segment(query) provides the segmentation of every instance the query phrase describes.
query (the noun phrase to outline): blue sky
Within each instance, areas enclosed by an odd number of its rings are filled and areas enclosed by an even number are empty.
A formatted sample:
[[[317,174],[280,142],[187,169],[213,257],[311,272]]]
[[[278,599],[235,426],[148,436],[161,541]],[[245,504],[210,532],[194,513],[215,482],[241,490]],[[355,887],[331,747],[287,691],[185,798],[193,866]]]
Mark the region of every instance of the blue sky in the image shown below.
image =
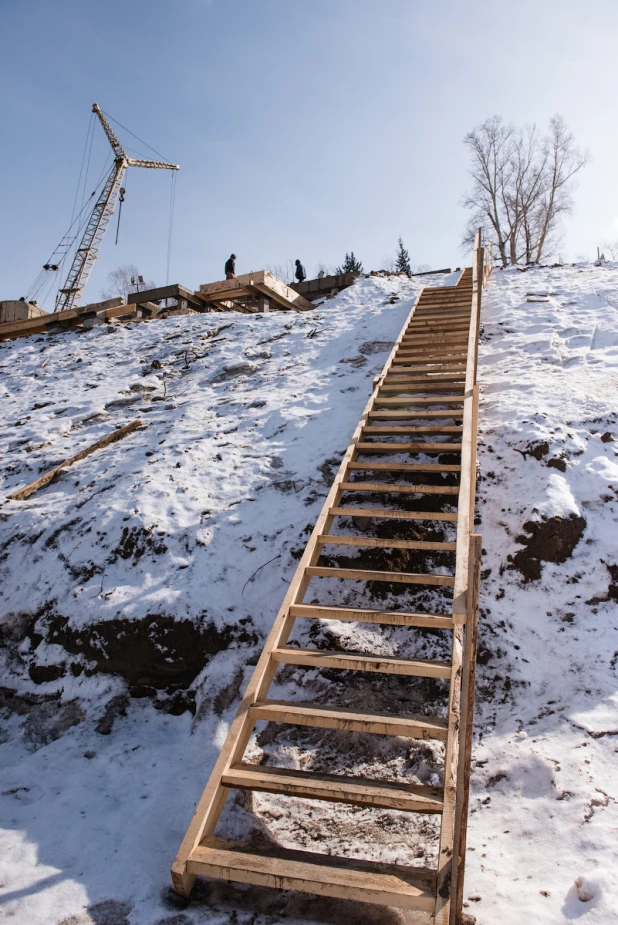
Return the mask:
[[[563,256],[592,255],[603,240],[618,240],[617,95],[618,4],[613,0],[524,0],[516,4],[415,0],[56,0],[0,0],[2,135],[1,299],[23,295],[68,226],[93,101],[182,168],[178,176],[170,278],[190,287],[221,278],[224,260],[234,250],[239,273],[301,257],[311,275],[319,261],[336,265],[351,248],[368,269],[380,267],[401,234],[414,264],[457,265],[466,260],[459,245],[466,214],[460,203],[467,184],[467,156],[461,138],[473,126],[496,112],[515,122],[544,124],[559,111],[594,160],[580,177],[574,215],[567,221]],[[159,284],[165,284],[170,190],[169,173],[133,169],[128,172],[118,247],[114,245],[115,220],[104,241],[83,302],[97,298],[109,270],[131,261]],[[92,148],[91,179],[100,172],[108,150],[99,126]],[[121,141],[141,147],[119,129]]]

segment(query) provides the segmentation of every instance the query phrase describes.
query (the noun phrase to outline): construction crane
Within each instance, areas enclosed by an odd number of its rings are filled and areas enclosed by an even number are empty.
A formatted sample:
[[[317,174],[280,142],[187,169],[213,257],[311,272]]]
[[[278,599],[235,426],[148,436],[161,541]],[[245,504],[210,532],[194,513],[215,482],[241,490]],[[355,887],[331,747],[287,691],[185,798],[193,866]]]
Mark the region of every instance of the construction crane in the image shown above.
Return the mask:
[[[129,158],[97,103],[93,103],[92,111],[99,119],[114,154],[114,162],[91,213],[80,241],[64,284],[59,289],[54,310],[56,312],[71,309],[78,304],[95,262],[108,225],[113,215],[119,196],[122,203],[124,191],[122,184],[127,167],[140,167],[154,169],[179,170],[179,165],[164,162]],[[57,270],[57,266],[48,265],[43,268]]]

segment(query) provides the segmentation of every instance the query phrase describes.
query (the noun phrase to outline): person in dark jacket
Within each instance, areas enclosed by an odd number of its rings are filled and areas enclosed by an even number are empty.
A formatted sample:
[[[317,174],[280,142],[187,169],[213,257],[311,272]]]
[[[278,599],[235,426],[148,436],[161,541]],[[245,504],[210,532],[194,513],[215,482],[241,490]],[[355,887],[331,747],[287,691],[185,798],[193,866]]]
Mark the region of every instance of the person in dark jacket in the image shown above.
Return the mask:
[[[236,278],[235,269],[235,264],[236,256],[233,252],[230,257],[225,264],[225,271],[226,279],[232,279]]]
[[[302,283],[306,277],[306,273],[304,268],[299,259],[296,259],[295,263],[296,267],[295,276],[298,283]]]

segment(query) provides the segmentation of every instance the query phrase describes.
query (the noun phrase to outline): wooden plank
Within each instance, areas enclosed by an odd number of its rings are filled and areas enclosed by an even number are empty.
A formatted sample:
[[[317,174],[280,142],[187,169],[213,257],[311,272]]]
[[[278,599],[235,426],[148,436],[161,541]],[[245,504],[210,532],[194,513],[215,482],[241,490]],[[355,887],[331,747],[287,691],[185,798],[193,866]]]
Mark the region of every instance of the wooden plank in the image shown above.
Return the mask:
[[[350,463],[348,467],[348,471],[374,471],[378,470],[413,473],[422,472],[448,472],[457,473],[461,470],[459,465],[444,465],[437,463],[405,463],[377,462],[373,461],[369,462],[360,462],[356,461]],[[454,489],[458,492],[458,486]]]
[[[415,714],[386,715],[382,714],[364,713],[349,708],[327,707],[318,703],[313,703],[266,700],[254,704],[251,711],[256,721],[264,721],[328,729],[432,740],[445,741],[448,724],[446,719]]]
[[[401,659],[331,651],[290,648],[285,648],[273,650],[273,657],[277,662],[315,668],[319,667],[409,676],[448,678],[451,674],[451,663],[435,660]]]
[[[344,491],[355,492],[382,493],[423,494],[456,495],[459,493],[459,488],[454,486],[433,486],[393,483],[385,483],[357,481],[343,484]]]
[[[404,378],[399,380],[389,380],[382,385],[381,392],[418,394],[431,393],[438,393],[453,394],[457,393],[460,388],[463,393],[464,386],[464,382],[459,383],[455,381],[434,384],[430,381],[425,383],[415,381],[409,382]],[[440,397],[436,394],[436,400]]]
[[[356,536],[323,534],[318,539],[319,545],[340,545],[356,547],[381,548],[389,548],[434,551],[454,552],[457,544],[446,542],[435,542],[387,539],[375,537],[364,537]]]
[[[460,434],[463,428],[459,425],[455,425],[399,426],[389,425],[391,426],[371,425],[363,429],[363,434],[376,435],[391,435],[422,434]]]
[[[383,865],[373,862],[322,855],[310,852],[292,851],[278,847],[269,849],[268,853],[258,849],[219,839],[209,838],[192,852],[188,865],[190,875],[194,878],[197,874],[226,880],[349,900],[383,904],[405,909],[432,913],[435,907],[435,875],[426,869]]]
[[[406,520],[448,521],[453,522],[457,522],[457,514],[448,512],[428,512],[400,511],[388,509],[353,507],[341,507],[337,506],[332,508],[330,512],[334,516],[343,516],[371,518]]]
[[[434,334],[431,338],[424,334],[418,334],[411,338],[409,342],[402,341],[401,349],[397,352],[402,355],[407,351],[409,347],[430,347],[434,348],[443,345],[450,346],[468,343],[468,332],[461,334]]]
[[[300,293],[296,292],[268,271],[264,271],[262,279],[255,282],[255,286],[266,295],[274,301],[286,307],[299,311],[313,311],[314,307],[312,303],[303,297]]]
[[[454,587],[454,576],[437,574],[407,573],[389,571],[345,568],[336,568],[317,566],[310,566],[306,571],[309,576],[351,580],[374,581],[379,581],[391,583],[414,584],[449,587]]]
[[[446,384],[450,382],[456,383],[458,387],[462,384],[465,379],[465,369],[459,370],[446,367],[437,366],[424,372],[417,369],[404,366],[401,368],[394,364],[385,376],[385,381],[395,383],[402,382],[407,383],[426,384]]]
[[[50,470],[30,484],[8,496],[10,500],[19,501],[24,500],[31,496],[34,492],[52,482],[58,473],[95,452],[122,439],[143,425],[141,420],[134,420],[133,422],[112,432]]]
[[[433,373],[440,374],[443,369],[447,370],[449,374],[456,374],[461,371],[465,374],[465,364],[458,361],[450,362],[439,362],[434,365],[416,365],[408,363],[400,368],[403,373]],[[399,366],[394,364],[387,375],[387,377],[399,371]],[[415,367],[410,369],[411,365]]]
[[[468,611],[465,628],[465,636],[463,652],[461,710],[461,727],[458,764],[459,770],[457,781],[454,846],[456,850],[451,894],[456,899],[452,904],[450,920],[451,925],[461,925],[467,838],[467,820],[468,816],[474,717],[475,685],[478,642],[478,626],[481,564],[482,558],[482,537],[478,534],[470,534],[468,593],[467,597]]]
[[[351,483],[344,483],[344,490],[356,492],[383,493],[422,494],[449,495],[458,495],[459,491],[459,486],[441,486],[389,483],[367,482],[359,481]]]
[[[441,824],[438,862],[435,925],[449,925],[454,914],[455,896],[451,896],[454,879],[457,875],[457,868],[455,836],[457,816],[456,811],[458,776],[462,769],[459,764],[460,744],[459,738],[461,714],[461,685],[463,658],[464,625],[468,610],[469,540],[471,531],[470,512],[470,493],[473,488],[472,471],[477,463],[473,457],[475,443],[474,426],[474,413],[476,382],[476,368],[474,360],[478,335],[479,314],[473,311],[471,315],[466,380],[466,400],[464,406],[460,488],[457,529],[457,548],[453,605],[453,619],[457,625],[452,633],[451,670],[448,710],[449,727],[445,751],[444,774],[444,812]],[[475,293],[479,287],[476,253],[480,247],[480,231],[475,242],[475,251],[472,305],[475,301]]]
[[[359,442],[356,446],[359,453],[393,453],[397,454],[416,453],[432,454],[433,453],[457,453],[461,452],[461,444],[457,443],[443,443],[433,442],[429,443],[363,442]]]
[[[411,420],[444,419],[454,420],[462,418],[462,411],[455,409],[415,410],[411,411],[401,408],[397,410],[385,410],[371,411],[368,416],[370,420],[378,419],[387,420]],[[385,404],[381,400],[379,404]]]
[[[452,629],[454,624],[450,615],[415,613],[400,611],[363,610],[348,608],[319,605],[298,604],[291,606],[290,611],[293,616],[315,619],[337,620],[341,621],[416,627]]]
[[[259,766],[238,762],[224,773],[222,780],[224,786],[261,792],[266,792],[299,798],[323,800],[328,802],[420,813],[440,814],[442,810],[442,793],[440,789],[416,784],[399,783],[370,779],[277,768],[263,765]]]
[[[402,403],[418,405],[436,405],[453,404],[464,405],[464,394],[448,394],[435,396],[421,397],[423,396],[398,399],[382,399],[381,397],[383,390],[390,391],[390,387],[382,385],[378,389],[378,396],[376,400],[380,402],[385,401],[394,401]]]
[[[458,320],[452,320],[433,321],[429,319],[421,320],[410,324],[402,341],[404,344],[415,339],[420,334],[435,333],[442,334],[459,332],[469,327],[469,316]]]

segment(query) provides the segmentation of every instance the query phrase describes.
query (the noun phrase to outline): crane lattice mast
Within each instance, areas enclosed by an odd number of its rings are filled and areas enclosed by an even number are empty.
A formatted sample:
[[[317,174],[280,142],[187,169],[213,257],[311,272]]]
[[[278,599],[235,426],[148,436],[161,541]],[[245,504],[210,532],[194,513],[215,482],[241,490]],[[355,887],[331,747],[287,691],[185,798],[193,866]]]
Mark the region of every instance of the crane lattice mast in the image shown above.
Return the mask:
[[[59,289],[55,307],[56,312],[74,308],[78,304],[96,259],[109,222],[113,215],[127,167],[132,166],[156,169],[178,170],[180,166],[164,162],[129,158],[108,122],[98,104],[94,103],[92,109],[101,123],[114,154],[114,163],[90,216],[74,257],[64,285]]]

